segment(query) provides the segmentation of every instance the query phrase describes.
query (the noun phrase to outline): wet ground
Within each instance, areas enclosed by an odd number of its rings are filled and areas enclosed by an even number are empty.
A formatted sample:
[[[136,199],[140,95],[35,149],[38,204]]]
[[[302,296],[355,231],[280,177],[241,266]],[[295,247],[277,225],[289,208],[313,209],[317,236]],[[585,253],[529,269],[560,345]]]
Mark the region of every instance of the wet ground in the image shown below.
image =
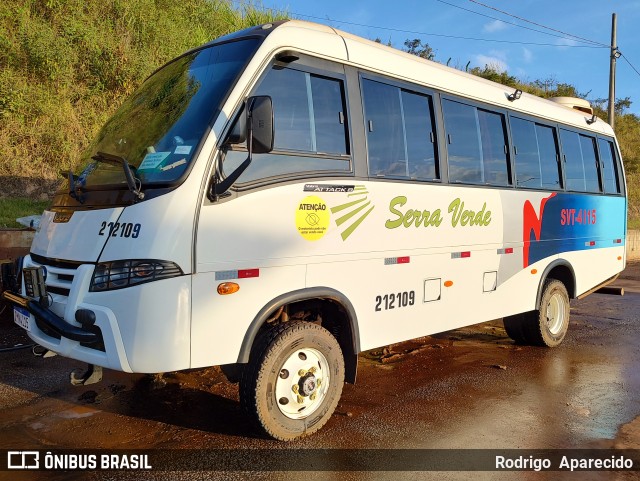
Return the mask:
[[[499,320],[361,354],[357,385],[346,385],[336,413],[322,430],[311,437],[287,444],[261,438],[246,421],[239,406],[237,387],[228,383],[217,368],[167,374],[162,379],[107,371],[101,384],[73,388],[68,382],[70,370],[83,366],[78,362],[58,357],[46,359],[34,357],[28,349],[0,352],[0,449],[62,449],[66,448],[155,449],[175,448],[190,449],[329,449],[471,449],[640,448],[640,263],[630,265],[615,285],[625,287],[624,297],[596,294],[572,303],[570,331],[561,347],[552,349],[516,346],[506,335]],[[634,473],[510,473],[350,472],[207,473],[137,472],[135,479],[372,479],[578,479],[582,480],[639,479]],[[0,347],[5,348],[29,342],[5,314],[0,317]],[[48,479],[134,479],[134,475],[118,472],[47,474]],[[44,473],[0,472],[0,479],[44,479]]]

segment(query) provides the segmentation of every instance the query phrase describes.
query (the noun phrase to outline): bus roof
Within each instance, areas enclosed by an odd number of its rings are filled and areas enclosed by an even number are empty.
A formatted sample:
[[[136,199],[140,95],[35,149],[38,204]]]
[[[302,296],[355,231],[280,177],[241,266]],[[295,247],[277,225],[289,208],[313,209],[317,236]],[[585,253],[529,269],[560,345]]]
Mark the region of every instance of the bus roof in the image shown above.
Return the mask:
[[[388,76],[438,90],[442,92],[460,96],[552,121],[563,123],[587,130],[613,136],[613,131],[607,123],[601,120],[591,124],[586,123],[592,117],[587,114],[530,94],[522,93],[521,98],[514,101],[509,101],[508,96],[514,92],[513,88],[431,61],[419,57],[321,24],[298,20],[292,20],[273,24],[273,30],[266,38],[260,50],[267,49],[271,55],[282,50],[292,49],[299,52],[334,60],[374,73]]]

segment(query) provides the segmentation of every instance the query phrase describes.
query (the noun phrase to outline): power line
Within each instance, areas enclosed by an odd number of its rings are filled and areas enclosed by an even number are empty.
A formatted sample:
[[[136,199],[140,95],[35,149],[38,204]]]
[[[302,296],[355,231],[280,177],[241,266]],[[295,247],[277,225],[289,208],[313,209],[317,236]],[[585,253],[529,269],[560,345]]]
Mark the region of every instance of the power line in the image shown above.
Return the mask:
[[[496,11],[500,13],[536,26],[544,28],[573,38],[592,43],[605,47],[610,48],[610,45],[605,44],[568,33],[545,25],[534,22],[529,20],[507,12],[496,8],[492,6],[488,5],[476,0],[467,0],[473,3],[477,4],[483,7]]]
[[[472,10],[463,7],[443,0],[436,0],[436,1],[458,9],[484,17],[499,21],[506,24],[511,25],[516,27],[551,36],[567,40],[572,40],[564,34],[561,35],[529,27],[512,22],[507,21],[494,16],[488,15]],[[598,42],[592,41],[587,42],[594,44],[598,44]]]
[[[621,53],[621,57],[624,58],[624,59],[635,72],[640,76],[640,71],[633,65],[631,63],[625,55]]]
[[[560,45],[552,43],[543,43],[492,39],[469,37],[458,36],[428,32],[414,31],[388,27],[365,24],[334,19],[328,17],[322,17],[295,12],[287,12],[291,15],[298,17],[308,18],[322,21],[348,25],[410,34],[467,40],[487,42],[539,46],[547,46],[559,48],[606,48],[594,45]],[[282,12],[273,8],[266,7],[262,7],[263,11],[277,12],[282,14]],[[247,4],[243,1],[233,0],[231,2],[242,6]]]

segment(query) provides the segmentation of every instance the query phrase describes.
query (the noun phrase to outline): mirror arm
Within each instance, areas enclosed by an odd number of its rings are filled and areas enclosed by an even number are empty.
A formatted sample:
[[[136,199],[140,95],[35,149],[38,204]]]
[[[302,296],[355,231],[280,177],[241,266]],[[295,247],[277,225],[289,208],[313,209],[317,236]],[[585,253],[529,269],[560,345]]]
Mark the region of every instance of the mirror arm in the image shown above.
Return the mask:
[[[248,157],[242,164],[221,182],[216,182],[214,186],[213,196],[215,201],[217,201],[219,196],[225,193],[236,181],[252,162],[253,139],[251,106],[248,106],[247,123],[248,132],[247,133],[247,137]]]

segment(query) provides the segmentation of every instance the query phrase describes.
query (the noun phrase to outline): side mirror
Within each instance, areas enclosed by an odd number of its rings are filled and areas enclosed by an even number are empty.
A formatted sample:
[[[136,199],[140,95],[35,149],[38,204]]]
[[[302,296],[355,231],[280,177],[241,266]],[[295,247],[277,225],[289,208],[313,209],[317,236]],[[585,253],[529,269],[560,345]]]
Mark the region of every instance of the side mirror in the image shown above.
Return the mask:
[[[232,143],[236,139],[246,136],[248,152],[247,159],[230,174],[224,178],[213,184],[213,188],[209,195],[211,199],[215,200],[229,189],[252,162],[252,156],[255,152],[259,154],[272,152],[274,143],[274,121],[272,99],[268,96],[258,96],[247,99],[247,117],[241,114],[232,129],[227,142]]]
[[[259,154],[272,152],[274,144],[274,118],[272,100],[270,96],[258,96],[249,98],[247,103],[248,108],[249,137],[248,141],[252,144],[248,147],[250,152]]]
[[[247,116],[244,107],[243,107],[237,116],[232,128],[227,137],[225,144],[229,145],[240,144],[245,143],[247,136]]]

